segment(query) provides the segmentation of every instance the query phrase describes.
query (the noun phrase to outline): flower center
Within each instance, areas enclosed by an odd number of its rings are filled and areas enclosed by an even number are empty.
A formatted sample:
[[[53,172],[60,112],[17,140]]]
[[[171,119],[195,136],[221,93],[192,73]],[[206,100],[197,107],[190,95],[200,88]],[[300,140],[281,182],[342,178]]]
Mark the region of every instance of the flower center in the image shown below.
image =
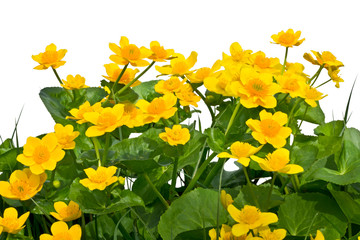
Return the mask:
[[[58,53],[55,51],[47,51],[42,54],[42,58],[43,64],[48,64],[57,62],[58,57]]]
[[[210,75],[211,71],[211,69],[206,67],[205,67],[198,69],[195,76],[196,76],[196,78],[204,80],[202,79],[204,79]]]
[[[36,147],[33,154],[33,158],[36,163],[39,164],[43,163],[48,161],[50,157],[50,153],[46,146],[40,145]]]
[[[121,49],[122,57],[129,60],[138,60],[140,58],[140,54],[141,54],[139,49],[136,45],[132,44],[129,45]]]
[[[263,134],[269,137],[273,137],[277,135],[281,128],[281,126],[275,121],[271,119],[266,119],[261,121],[260,126],[261,129]]]
[[[298,83],[298,80],[296,79],[288,79],[285,84],[284,89],[291,91],[295,91],[299,89],[300,87]]]
[[[15,182],[11,184],[10,190],[12,194],[21,198],[22,198],[26,197],[29,193],[33,191],[33,189],[27,182],[23,181],[19,180],[21,181],[15,181]]]
[[[275,157],[271,154],[268,154],[267,157],[270,167],[275,171],[279,170],[285,167],[289,161],[290,160],[282,157]]]
[[[106,127],[112,126],[116,124],[117,119],[115,115],[113,113],[109,112],[104,112],[104,113],[100,115],[98,121],[98,125]]]
[[[256,65],[262,69],[264,69],[269,68],[271,63],[270,59],[262,56],[257,56],[255,59],[254,64],[255,62],[255,66]]]
[[[240,218],[242,221],[243,222],[247,224],[252,224],[256,222],[259,219],[260,215],[259,211],[256,207],[252,206],[246,206],[241,210],[240,214]]]
[[[168,134],[170,138],[174,140],[175,141],[181,140],[182,138],[182,134],[180,130],[174,130],[172,131]]]
[[[18,229],[19,227],[19,223],[17,218],[11,217],[6,217],[8,218],[3,218],[2,225],[3,226],[5,231],[10,233]]]
[[[173,68],[172,73],[175,74],[183,75],[184,74],[188,71],[188,67],[186,62],[184,61],[178,61],[180,62],[176,62],[173,66]]]
[[[287,44],[291,44],[294,40],[294,34],[288,33],[284,33],[286,34],[282,34],[279,38],[279,42],[282,43]]]
[[[156,98],[158,99],[154,99],[150,104],[148,108],[148,112],[151,114],[159,114],[165,111],[166,109],[166,105],[163,99],[162,99]]]
[[[315,89],[317,88],[310,88],[306,90],[305,95],[306,99],[310,99],[317,100],[320,98],[322,94]]]
[[[259,79],[252,79],[247,85],[246,87],[250,93],[251,95],[256,96],[262,97],[266,95],[267,95],[268,89],[268,87]]]
[[[88,178],[93,182],[96,183],[102,183],[106,181],[107,180],[107,176],[105,171],[97,170],[95,174]]]
[[[165,59],[167,57],[167,53],[165,49],[163,48],[165,47],[157,46],[153,46],[152,48],[151,46],[151,51],[155,54],[156,58],[163,59]]]
[[[170,91],[177,90],[175,89],[179,88],[180,84],[181,83],[179,79],[175,77],[176,78],[171,78],[168,80],[164,82],[164,88]]]

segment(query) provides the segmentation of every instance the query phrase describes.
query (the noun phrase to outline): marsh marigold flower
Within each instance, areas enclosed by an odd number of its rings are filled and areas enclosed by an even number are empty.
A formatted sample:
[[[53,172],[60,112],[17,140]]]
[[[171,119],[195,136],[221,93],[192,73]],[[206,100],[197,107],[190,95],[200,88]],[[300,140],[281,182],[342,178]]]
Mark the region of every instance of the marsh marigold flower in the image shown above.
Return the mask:
[[[68,75],[66,79],[68,80],[62,80],[63,84],[61,84],[62,87],[69,90],[80,89],[84,88],[88,88],[90,86],[85,85],[85,78],[78,74],[74,77],[73,75]]]
[[[234,202],[231,195],[227,193],[226,192],[225,190],[221,190],[221,192],[220,199],[221,203],[226,210],[228,206]]]
[[[159,45],[161,44],[160,43],[156,41],[152,41],[150,44],[150,49],[152,53],[148,58],[156,62],[165,62],[165,61],[170,59],[170,57],[174,54],[174,50],[172,49],[164,49],[164,47]]]
[[[292,29],[288,29],[286,32],[282,31],[277,34],[272,35],[271,38],[272,38],[274,42],[271,43],[280,44],[281,46],[288,47],[299,46],[305,39],[306,38],[300,39],[301,31],[298,31],[294,33],[294,30]]]
[[[261,227],[259,230],[259,234],[261,237],[261,239],[268,240],[283,240],[286,236],[286,230],[284,229],[274,229],[272,232],[271,229],[267,226],[265,227]]]
[[[41,139],[33,137],[28,137],[26,143],[23,148],[23,153],[17,156],[17,161],[29,167],[32,173],[36,174],[40,174],[47,170],[51,171],[55,169],[57,162],[61,161],[65,155],[65,152],[61,148],[58,143],[58,141],[55,133],[49,133]]]
[[[69,124],[65,126],[61,125],[62,124],[56,123],[54,127],[56,138],[57,136],[58,143],[62,149],[73,149],[75,148],[75,144],[74,139],[79,136],[80,132],[78,131],[74,131],[74,130],[73,126]]]
[[[252,135],[259,143],[264,144],[268,143],[272,145],[276,148],[282,148],[286,143],[286,138],[290,137],[291,132],[291,128],[287,127],[282,127],[287,123],[288,119],[287,114],[280,112],[276,112],[272,114],[263,110],[259,113],[260,117],[260,120],[248,119],[245,124],[253,131]]]
[[[96,170],[92,168],[90,168],[84,169],[85,172],[88,177],[89,178],[82,179],[78,182],[84,186],[91,190],[91,191],[95,189],[102,190],[103,190],[108,186],[117,181],[118,181],[118,178],[114,175],[116,172],[117,168],[114,166],[107,167],[99,166]]]
[[[187,76],[187,77],[191,83],[201,83],[203,82],[205,78],[212,76],[216,76],[218,70],[220,69],[221,65],[221,61],[219,60],[217,60],[213,65],[211,68],[207,67],[203,67],[198,69],[194,72]]]
[[[194,105],[192,106],[198,107],[197,101],[198,103],[201,99],[201,97],[195,94],[190,84],[184,84],[180,89],[179,91],[175,93],[176,97],[179,99],[180,105],[185,106]]]
[[[123,124],[130,128],[137,127],[145,125],[144,124],[143,118],[144,118],[142,111],[140,109],[136,108],[135,104],[129,103],[125,103],[124,105]]]
[[[78,109],[76,108],[71,109],[69,112],[72,116],[67,116],[66,119],[72,119],[77,120],[76,123],[81,124],[87,122],[84,117],[84,114],[88,112],[101,112],[103,108],[101,106],[101,102],[99,102],[95,103],[92,107],[88,101],[86,101],[86,102],[81,105],[80,105]]]
[[[238,237],[248,233],[250,230],[269,225],[269,224],[277,222],[278,218],[276,214],[268,212],[262,213],[259,209],[254,206],[246,205],[240,210],[235,207],[232,203],[227,209],[230,215],[230,216],[238,223],[232,226],[232,234]]]
[[[247,143],[236,141],[230,147],[231,154],[230,154],[226,152],[219,153],[218,156],[220,158],[233,158],[238,160],[236,161],[240,163],[244,166],[247,167],[249,164],[250,160],[250,156],[254,155],[256,153],[260,150],[262,146],[258,147],[254,147],[248,143]]]
[[[266,73],[257,73],[254,69],[250,68],[244,68],[240,74],[240,81],[234,81],[230,84],[229,89],[234,95],[240,97],[240,102],[244,107],[249,108],[254,108],[260,106],[267,108],[274,108],[277,103],[276,99],[274,95],[279,92],[280,88],[279,84],[273,83],[273,75]]]
[[[58,222],[53,223],[51,227],[51,231],[52,235],[48,234],[44,234],[40,235],[40,240],[80,240],[81,238],[82,233],[81,228],[79,224],[74,225],[69,229],[67,224],[66,223],[62,221],[58,221]]]
[[[157,66],[154,68],[162,74],[167,75],[174,75],[179,76],[188,75],[194,72],[190,70],[195,64],[197,60],[197,56],[198,54],[194,51],[192,51],[189,57],[186,60],[185,58],[182,54],[178,53],[173,54],[174,58],[170,60],[170,65],[162,66],[163,67]]]
[[[172,93],[178,92],[183,85],[186,80],[187,79],[180,80],[179,77],[175,76],[171,76],[170,79],[163,81],[165,80],[160,80],[154,87],[156,92],[161,94]]]
[[[67,51],[66,49],[61,49],[57,51],[56,50],[56,46],[55,44],[51,44],[46,47],[46,48],[44,53],[41,53],[37,55],[32,55],[32,59],[40,64],[33,69],[42,70],[51,67],[55,69],[65,64],[66,63],[65,61],[61,61],[62,59],[65,55]]]
[[[235,95],[230,91],[229,92],[229,87],[232,81],[232,76],[229,70],[222,70],[224,71],[219,71],[217,75],[215,76],[210,76],[204,79],[204,85],[209,91],[214,92],[218,94],[220,94],[224,96],[231,96]]]
[[[5,181],[0,181],[0,195],[6,198],[24,201],[29,199],[36,195],[42,188],[45,181],[47,177],[46,172],[38,175],[32,173],[29,168],[26,168],[22,170],[16,170],[10,174],[9,182]]]
[[[246,240],[247,238],[246,234],[240,237],[236,237],[232,234],[232,230],[231,226],[225,225],[227,224],[222,224],[222,226],[220,232],[220,237],[217,239],[222,240]],[[212,240],[217,240],[216,231],[214,228],[209,231],[209,235],[211,239]]]
[[[327,51],[322,52],[322,53],[311,50],[311,52],[315,55],[316,59],[316,60],[308,53],[304,53],[303,58],[315,65],[324,65],[324,68],[328,69],[329,68],[337,68],[342,67],[344,66],[342,62],[338,61],[334,55],[331,52]]]
[[[84,113],[84,117],[86,121],[90,122],[95,125],[88,128],[85,134],[88,137],[92,137],[101,136],[105,134],[107,132],[111,132],[115,130],[117,128],[123,125],[125,121],[124,121],[123,117],[124,111],[124,105],[122,104],[117,104],[115,105],[116,106],[103,108],[100,112],[90,112]]]
[[[144,117],[144,123],[157,122],[162,118],[167,119],[173,116],[177,110],[177,108],[173,106],[177,103],[177,99],[173,94],[169,93],[163,96],[158,98],[155,98],[150,102],[145,101],[147,100],[141,99],[137,101],[136,106],[142,110]]]
[[[313,239],[312,235],[310,235],[310,239],[313,240],[325,240],[325,239],[321,231],[317,230],[316,235],[315,239],[314,237]],[[359,236],[358,239],[360,238]]]
[[[222,62],[221,62],[223,66],[227,67],[236,66],[240,66],[244,64],[248,64],[249,62],[249,58],[252,52],[252,50],[243,50],[239,43],[237,42],[235,42],[231,44],[230,49],[230,56],[224,53],[223,54],[223,58]]]
[[[72,201],[70,201],[68,205],[65,203],[61,201],[59,201],[54,203],[54,208],[56,212],[50,212],[51,215],[55,218],[60,221],[65,221],[65,222],[74,220],[80,218],[82,214],[78,204]]]
[[[266,57],[264,52],[260,51],[258,51],[250,56],[249,61],[250,61],[250,65],[258,72],[275,74],[278,73],[280,73],[282,66],[280,63],[280,60],[277,58],[270,58]]]
[[[152,53],[150,50],[144,47],[139,48],[135,45],[133,44],[129,44],[129,41],[127,37],[123,36],[122,36],[120,40],[120,46],[116,45],[117,44],[111,43],[109,44],[110,50],[114,52],[116,54],[110,56],[110,60],[114,61],[117,64],[121,65],[125,65],[130,63],[133,66],[143,67],[149,65],[148,61],[144,60],[144,58],[148,58]]]
[[[267,154],[266,158],[264,159],[256,156],[252,156],[251,159],[259,163],[260,167],[265,171],[274,172],[276,172],[288,174],[296,174],[304,171],[304,170],[300,165],[292,164],[288,164],[290,161],[290,151],[284,148],[280,148],[278,149],[277,149],[272,153]]]
[[[168,142],[170,145],[175,146],[180,144],[183,145],[187,143],[190,139],[190,134],[188,129],[186,128],[182,128],[181,125],[174,125],[172,129],[170,128],[165,127],[165,132],[159,134],[159,137],[166,142]]]
[[[121,69],[118,65],[114,63],[109,63],[111,64],[105,64],[104,66],[106,70],[108,76],[104,76],[103,74],[103,77],[112,82],[116,82],[117,79],[121,73],[123,69]],[[135,77],[135,75],[140,71],[137,69],[133,69],[127,68],[119,80],[118,84],[123,84],[125,85],[132,81]],[[137,80],[130,86],[133,87],[137,86],[141,84],[141,82]]]
[[[300,97],[304,98],[305,102],[311,106],[312,107],[316,107],[317,105],[316,101],[318,101],[322,99],[328,95],[322,95],[324,94],[320,92],[315,88],[308,85],[303,89],[303,90],[300,96]]]
[[[276,77],[276,79],[281,88],[279,92],[285,93],[289,93],[289,95],[293,98],[300,96],[304,90],[308,85],[306,84],[307,79],[301,75],[291,72],[285,72],[284,74],[280,76],[280,75]]]
[[[18,213],[16,209],[12,207],[8,207],[10,208],[6,208],[4,212],[3,217],[0,217],[0,224],[3,228],[3,232],[6,232],[10,234],[16,234],[22,230],[25,227],[24,224],[29,216],[30,212],[27,212],[22,215],[18,218]]]
[[[340,70],[336,68],[337,69],[330,68],[329,67],[328,74],[332,81],[336,83],[335,86],[337,88],[341,87],[340,86],[340,82],[344,82],[344,80],[338,75]]]

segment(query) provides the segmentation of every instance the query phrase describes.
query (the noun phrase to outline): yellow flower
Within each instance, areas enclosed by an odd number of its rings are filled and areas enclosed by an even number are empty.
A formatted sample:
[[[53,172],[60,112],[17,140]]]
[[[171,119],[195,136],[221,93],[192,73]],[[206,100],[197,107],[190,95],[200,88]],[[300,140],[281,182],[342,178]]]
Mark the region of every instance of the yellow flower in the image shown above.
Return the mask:
[[[300,97],[304,98],[305,102],[311,106],[312,107],[316,107],[317,105],[316,101],[318,101],[322,99],[328,95],[322,95],[324,94],[320,92],[315,88],[310,86],[306,86],[303,90],[302,95],[301,93]]]
[[[119,176],[118,178],[118,182],[122,185],[126,184],[125,183],[125,179],[126,181],[125,177]]]
[[[292,98],[294,98],[302,95],[302,93],[307,86],[307,82],[306,84],[307,79],[301,75],[291,72],[285,72],[284,74],[280,76],[280,75],[276,77],[276,79],[281,88],[279,92],[285,93],[289,93]]]
[[[164,62],[169,59],[174,54],[174,50],[172,49],[167,49],[167,50],[162,46],[160,46],[159,42],[155,41],[152,41],[150,44],[150,49],[152,53],[148,58],[149,59],[150,59],[157,62]]]
[[[172,129],[165,127],[165,132],[159,134],[159,137],[164,141],[169,143],[170,145],[175,146],[180,144],[183,145],[187,143],[190,139],[190,134],[188,129],[186,128],[182,128],[181,125],[174,125]]]
[[[283,173],[288,174],[296,174],[304,171],[304,170],[301,166],[294,164],[288,164],[290,161],[290,154],[289,150],[282,148],[278,148],[280,149],[276,149],[273,153],[268,153],[265,159],[260,158],[256,156],[252,156],[251,159],[259,163],[260,166],[264,171],[275,172]]]
[[[204,85],[209,91],[214,92],[218,94],[220,94],[224,96],[232,96],[233,94],[232,92],[228,91],[229,87],[227,87],[231,84],[232,80],[232,76],[229,70],[222,70],[224,71],[219,71],[217,75],[213,75],[205,78],[204,81]]]
[[[328,73],[328,74],[332,80],[332,81],[336,83],[335,87],[338,88],[340,87],[339,83],[342,82],[344,82],[344,80],[338,75],[340,70],[338,69],[329,68]]]
[[[144,47],[139,48],[135,45],[133,44],[129,44],[129,41],[127,37],[123,36],[122,36],[120,40],[120,47],[114,43],[110,43],[109,45],[110,49],[116,54],[110,56],[110,60],[114,61],[117,64],[121,65],[125,65],[130,63],[132,66],[136,66],[143,67],[149,65],[148,61],[144,60],[144,58],[148,58],[152,53],[150,50]]]
[[[65,126],[61,125],[62,124],[57,123],[54,127],[56,138],[57,136],[58,143],[62,149],[73,149],[75,148],[75,144],[74,139],[81,133],[78,131],[74,131],[74,130],[73,126],[69,124]]]
[[[226,193],[226,191],[225,190],[221,190],[221,192],[220,199],[222,204],[225,209],[227,209],[228,206],[234,202],[231,195]]]
[[[3,217],[0,217],[0,224],[3,228],[3,232],[6,232],[10,234],[16,234],[20,231],[25,227],[24,224],[29,216],[30,212],[27,212],[22,215],[18,218],[18,213],[16,209],[12,207],[8,207],[10,208],[6,208],[4,212]]]
[[[163,67],[157,66],[154,68],[162,74],[167,75],[174,75],[179,76],[188,75],[192,73],[194,71],[190,71],[190,70],[195,64],[197,60],[197,56],[198,54],[196,52],[192,51],[189,57],[186,60],[185,58],[182,54],[178,53],[173,54],[174,58],[170,60],[170,65],[162,66]]]
[[[88,88],[87,84],[86,86],[85,83],[85,78],[77,74],[75,77],[71,75],[68,75],[67,77],[67,81],[63,80],[61,81],[64,83],[60,85],[63,87],[63,88],[71,90],[84,88]]]
[[[137,127],[145,125],[144,124],[143,118],[144,118],[142,111],[140,109],[136,108],[135,104],[129,103],[125,103],[124,105],[123,124],[130,128]]]
[[[72,201],[70,201],[68,205],[65,203],[61,201],[59,201],[54,203],[54,208],[56,212],[50,212],[51,215],[55,218],[60,221],[65,221],[65,222],[74,220],[80,218],[82,214],[78,204]]]
[[[315,65],[324,65],[324,68],[328,69],[331,68],[337,68],[342,67],[344,66],[342,62],[338,61],[334,55],[331,52],[327,51],[322,52],[322,53],[311,50],[311,52],[315,55],[316,59],[316,60],[308,53],[304,53],[304,59],[305,59]]]
[[[261,239],[268,240],[283,240],[286,236],[286,230],[284,229],[276,229],[272,231],[271,231],[269,227],[268,226],[266,227],[261,227],[259,230],[259,235],[263,238]]]
[[[247,143],[237,141],[233,143],[230,147],[231,154],[227,153],[228,152],[223,152],[219,154],[218,155],[219,158],[233,158],[238,160],[236,161],[240,163],[244,166],[247,167],[249,164],[250,160],[250,156],[254,155],[256,153],[260,150],[262,146],[257,148]]]
[[[232,233],[232,229],[231,226],[225,225],[227,224],[222,224],[222,226],[220,232],[220,236],[218,239],[221,240],[246,240],[247,238],[246,234],[239,237],[235,237]],[[209,235],[211,239],[212,240],[216,240],[217,238],[216,235],[216,231],[214,228],[209,231]]]
[[[219,60],[218,60],[213,64],[212,68],[205,67],[197,69],[194,73],[189,74],[187,77],[191,83],[201,83],[203,82],[205,78],[212,76],[216,76],[216,71],[220,69],[221,65],[221,61]]]
[[[280,112],[275,112],[274,115],[264,110],[262,110],[259,115],[260,115],[260,120],[248,119],[245,124],[253,131],[252,135],[259,143],[264,144],[268,143],[272,145],[276,148],[282,148],[286,143],[286,138],[290,137],[291,132],[291,128],[287,127],[282,127],[287,123],[288,119],[287,114]]]
[[[311,236],[313,235],[310,235],[310,239],[313,240],[325,240],[325,239],[321,231],[317,230],[316,236],[315,239]],[[359,236],[358,239],[360,238]]]
[[[124,120],[123,116],[124,110],[124,105],[122,104],[117,104],[112,107],[113,108],[109,107],[103,108],[102,111],[98,112],[87,112],[83,115],[86,121],[90,122],[95,125],[90,127],[89,127],[85,133],[86,137],[92,137],[101,136],[105,134],[105,132],[111,132],[113,131],[120,126],[124,124]]]
[[[179,77],[173,76],[169,79],[165,81],[164,80],[160,80],[155,86],[155,91],[161,94],[172,93],[178,92],[183,84],[186,80],[187,79],[180,81]]]
[[[169,93],[170,94],[166,94],[163,96],[158,98],[154,98],[150,103],[143,99],[138,100],[136,104],[137,107],[141,109],[144,115],[144,123],[157,122],[162,118],[167,119],[173,116],[177,110],[177,108],[172,106],[176,105],[177,99],[173,94]]]
[[[40,240],[80,240],[82,234],[80,225],[76,224],[74,225],[69,229],[67,224],[66,223],[62,221],[58,221],[58,222],[53,223],[51,227],[51,231],[52,235],[48,234],[44,234],[40,235]]]
[[[28,137],[26,143],[23,148],[23,154],[17,155],[17,161],[18,161],[26,166],[29,166],[32,173],[36,174],[40,174],[47,170],[51,171],[55,169],[57,162],[61,161],[65,155],[65,153],[58,144],[58,141],[55,133],[49,133],[41,139],[33,137]]]
[[[274,108],[277,103],[276,98],[273,96],[280,90],[280,86],[273,82],[273,76],[268,73],[260,73],[256,72],[253,68],[244,68],[240,74],[240,81],[233,81],[230,85],[228,91],[233,92],[234,95],[240,97],[240,101],[243,106],[247,108],[254,108],[260,106],[267,108]]]
[[[251,65],[257,72],[268,73],[277,74],[275,73],[280,73],[281,69],[282,69],[282,65],[280,64],[280,60],[277,58],[269,58],[264,55],[266,54],[261,51],[258,51],[250,56],[249,60]]]
[[[98,102],[96,103],[92,106],[89,105],[91,104],[87,101],[78,107],[80,108],[78,109],[74,108],[69,111],[69,113],[73,116],[67,116],[66,119],[73,119],[77,120],[76,123],[81,124],[87,122],[84,117],[84,114],[88,112],[100,112],[102,111],[101,102]]]
[[[102,76],[112,82],[116,82],[116,81],[123,69],[120,69],[118,65],[114,63],[109,63],[111,64],[105,64],[104,66],[106,70],[108,76]],[[118,83],[120,84],[124,84],[125,85],[132,81],[135,77],[135,75],[140,71],[137,69],[131,69],[127,68],[124,73],[120,79]],[[130,86],[133,87],[137,86],[141,84],[141,82],[137,80]]]
[[[90,168],[84,169],[85,172],[88,177],[89,178],[82,179],[78,182],[84,186],[90,189],[91,191],[95,189],[102,190],[103,190],[108,186],[117,181],[119,180],[116,176],[112,176],[116,173],[117,168],[115,166],[105,167],[99,166],[96,171],[92,168]]]
[[[306,39],[304,38],[300,40],[299,40],[301,33],[301,31],[298,31],[294,33],[293,29],[288,29],[286,32],[282,31],[277,34],[272,35],[271,38],[275,41],[271,43],[280,44],[281,46],[288,47],[298,46]]]
[[[7,198],[12,199],[20,200],[22,201],[27,200],[31,198],[37,194],[42,188],[45,181],[47,177],[46,173],[41,173],[43,174],[37,175],[32,173],[29,168],[26,168],[22,170],[16,170],[10,175],[9,182],[5,181],[0,181],[0,195]]]
[[[179,91],[175,93],[176,97],[181,101],[179,101],[182,106],[187,106],[192,105],[196,107],[198,107],[197,101],[198,102],[199,102],[201,98],[193,92],[193,90],[190,84],[186,84],[182,86],[181,85],[180,91]]]
[[[56,50],[56,46],[55,44],[51,44],[46,47],[46,48],[44,53],[41,53],[37,55],[32,55],[32,59],[40,64],[33,69],[42,70],[51,67],[55,69],[65,64],[66,63],[65,61],[61,61],[62,59],[65,55],[67,51],[66,49],[61,49],[57,51]]]
[[[262,213],[258,208],[249,205],[245,205],[241,210],[237,209],[234,205],[230,204],[227,209],[232,218],[238,223],[232,226],[232,234],[238,237],[242,235],[247,234],[250,230],[255,229],[259,227],[266,226],[270,224],[278,221],[278,218],[276,214],[269,212]]]
[[[249,58],[252,52],[251,50],[243,50],[239,43],[237,42],[235,42],[231,44],[230,48],[230,52],[231,56],[227,55],[228,54],[223,53],[223,56],[222,65],[226,67],[231,66],[238,66],[240,65],[249,63]]]

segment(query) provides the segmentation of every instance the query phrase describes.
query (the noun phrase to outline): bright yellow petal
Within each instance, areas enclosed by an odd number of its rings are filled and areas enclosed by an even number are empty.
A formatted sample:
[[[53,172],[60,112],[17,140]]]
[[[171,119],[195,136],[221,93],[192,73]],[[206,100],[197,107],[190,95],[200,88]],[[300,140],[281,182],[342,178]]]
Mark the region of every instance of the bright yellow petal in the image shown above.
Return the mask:
[[[236,224],[232,226],[232,234],[237,237],[239,237],[245,234],[247,234],[250,229],[249,229],[248,225],[240,224]]]
[[[60,221],[53,223],[51,227],[51,233],[54,235],[59,234],[63,232],[67,232],[68,230],[68,226],[65,222],[61,221]]]
[[[289,165],[285,165],[289,168],[288,169],[286,172],[279,170],[279,172],[282,172],[288,174],[296,174],[304,171],[303,167],[299,166],[301,165],[291,164],[287,164]]]
[[[70,228],[68,232],[69,232],[69,233],[72,237],[72,239],[76,240],[80,240],[82,233],[80,225],[76,224],[77,225],[74,225]]]
[[[16,209],[12,207],[8,207],[10,208],[6,208],[3,214],[4,217],[2,218],[16,218],[14,219],[18,218],[18,213]]]

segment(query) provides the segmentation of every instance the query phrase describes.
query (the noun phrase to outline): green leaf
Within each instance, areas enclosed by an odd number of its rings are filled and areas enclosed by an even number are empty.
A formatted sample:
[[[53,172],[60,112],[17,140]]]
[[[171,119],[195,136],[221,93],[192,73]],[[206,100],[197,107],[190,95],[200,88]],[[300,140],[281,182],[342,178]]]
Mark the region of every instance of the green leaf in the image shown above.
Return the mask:
[[[318,103],[316,107],[312,107],[303,101],[299,104],[299,107],[294,114],[294,117],[297,119],[303,120],[311,123],[318,124],[320,125],[325,123],[325,116],[319,104]]]
[[[150,102],[151,101],[155,98],[161,96],[161,94],[157,93],[154,88],[154,86],[161,80],[150,80],[152,81],[143,82],[139,85],[132,88],[139,96],[140,98]]]
[[[347,218],[349,222],[357,224],[360,224],[360,204],[353,199],[349,193],[342,191],[335,190],[335,186],[331,185],[333,184],[328,184],[328,188],[332,195],[335,199],[340,208]]]
[[[142,199],[134,193],[129,190],[121,190],[117,188],[111,192],[111,198],[106,192],[106,188],[104,191],[96,190],[91,191],[79,183],[79,179],[75,179],[70,188],[69,198],[74,201],[78,203],[81,209],[84,213],[101,214],[107,214],[119,211],[126,208],[136,206],[144,206]]]
[[[303,167],[305,171],[310,168],[310,167],[317,159],[317,157],[319,150],[316,144],[317,138],[313,136],[297,135],[296,136],[293,143],[291,147],[290,157],[291,163],[296,164],[297,164]]]
[[[206,140],[205,136],[199,132],[194,130],[195,131],[191,132],[191,137],[189,141],[184,146],[183,151],[183,155],[179,157],[178,168],[178,170],[188,165],[194,167],[198,161],[201,150]]]
[[[96,216],[97,226],[96,225],[95,220],[88,223],[85,228],[86,234],[86,238],[89,239],[98,239],[105,240],[112,239],[113,237],[114,230],[116,226],[112,218],[107,215],[102,215],[100,216]],[[97,230],[94,229],[97,227]]]
[[[181,196],[171,204],[169,209],[161,216],[158,228],[159,233],[164,240],[171,240],[181,233],[189,231],[207,228],[216,226],[217,220],[218,192],[208,189],[199,188]],[[224,208],[220,206],[219,224],[226,223],[226,212]]]
[[[304,194],[291,194],[285,196],[285,202],[281,204],[278,213],[278,217],[279,219],[277,227],[286,229],[291,236],[309,236],[306,234],[311,234],[315,236],[317,230],[321,230],[327,240],[335,240],[341,238],[345,233],[347,226],[347,222],[345,217],[335,201],[327,196],[319,193],[308,193]]]
[[[216,128],[209,128],[205,130],[204,133],[208,138],[207,137],[207,142],[209,146],[211,149],[212,150],[219,153],[219,152],[223,152],[226,147],[225,146],[225,135],[220,129]]]
[[[332,136],[339,137],[344,127],[344,123],[345,122],[337,120],[339,121],[334,121],[321,125],[314,129],[314,133],[317,135]]]
[[[10,171],[12,172],[14,170],[17,163],[17,162],[16,158],[19,150],[17,149],[12,149],[5,152],[0,155],[0,172],[5,171]]]
[[[91,105],[103,99],[107,94],[104,89],[98,88],[88,88],[73,90],[72,91],[57,87],[49,87],[41,90],[39,95],[45,106],[52,117],[57,123],[67,124],[71,121],[65,119],[65,117],[70,115],[69,112],[72,108],[77,108],[86,101],[89,101]]]
[[[234,200],[236,206],[242,208],[246,205],[249,205],[256,206],[256,204],[252,196],[251,190],[252,191],[253,191],[255,198],[257,199],[260,206],[259,207],[261,211],[267,211],[268,207],[270,209],[274,207],[279,206],[284,200],[279,191],[277,186],[274,186],[274,187],[271,194],[270,200],[270,204],[268,206],[267,201],[268,195],[271,188],[271,184],[264,184],[260,185],[252,185],[251,188],[247,185],[243,186],[241,189],[240,193],[238,195]]]

